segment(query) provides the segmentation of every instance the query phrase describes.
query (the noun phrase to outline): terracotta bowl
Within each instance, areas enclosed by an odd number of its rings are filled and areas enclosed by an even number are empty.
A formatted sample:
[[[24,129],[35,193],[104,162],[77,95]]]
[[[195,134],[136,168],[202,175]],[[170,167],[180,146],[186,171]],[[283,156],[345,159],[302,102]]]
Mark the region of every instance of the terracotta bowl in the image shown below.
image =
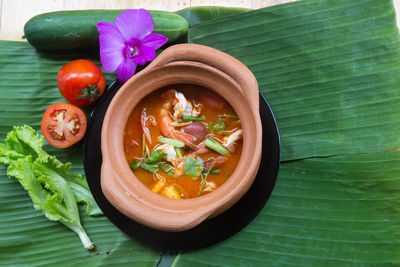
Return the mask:
[[[101,145],[103,161],[101,172],[101,187],[105,196],[114,207],[131,219],[142,224],[155,229],[165,231],[183,231],[194,227],[207,219],[220,214],[237,202],[249,189],[256,175],[260,164],[262,143],[262,129],[259,111],[259,94],[257,82],[254,76],[247,67],[234,58],[220,51],[205,46],[190,44],[180,44],[168,48],[161,54],[146,68],[134,76],[122,86],[110,104],[104,119],[101,136]],[[163,87],[177,84],[192,84],[205,87],[216,92],[229,102],[241,120],[243,131],[243,146],[241,158],[235,170],[229,179],[215,191],[200,197],[191,199],[170,199],[154,193],[138,180],[130,168],[124,154],[123,145],[123,136],[128,117],[140,100],[152,92]]]

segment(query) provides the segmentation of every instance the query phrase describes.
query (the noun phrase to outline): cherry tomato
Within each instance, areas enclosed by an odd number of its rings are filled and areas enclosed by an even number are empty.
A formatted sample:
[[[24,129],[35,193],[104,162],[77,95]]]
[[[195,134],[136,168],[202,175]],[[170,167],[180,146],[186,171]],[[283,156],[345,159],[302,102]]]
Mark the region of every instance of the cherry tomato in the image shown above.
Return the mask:
[[[83,106],[87,106],[92,104],[101,96],[104,91],[106,83],[104,76],[98,67],[93,63],[87,60],[79,59],[70,62],[64,65],[59,71],[57,75],[57,84],[60,91],[64,98],[74,105]]]
[[[86,131],[87,123],[86,117],[84,113],[80,108],[67,103],[57,103],[48,107],[43,116],[41,124],[41,130],[42,134],[49,144],[57,148],[65,148],[70,146],[76,143],[81,140],[84,136]]]

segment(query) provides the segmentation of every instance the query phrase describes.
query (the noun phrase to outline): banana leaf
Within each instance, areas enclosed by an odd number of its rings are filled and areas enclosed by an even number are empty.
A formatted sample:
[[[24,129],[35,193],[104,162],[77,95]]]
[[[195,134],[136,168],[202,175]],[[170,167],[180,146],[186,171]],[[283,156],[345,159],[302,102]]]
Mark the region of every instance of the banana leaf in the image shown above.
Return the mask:
[[[261,90],[275,113],[281,137],[283,163],[272,195],[258,217],[244,230],[227,240],[212,247],[194,251],[180,252],[172,266],[269,266],[400,266],[399,232],[400,152],[383,152],[399,147],[399,140],[396,135],[399,131],[400,45],[392,0],[375,1],[367,0],[306,0],[297,2],[249,12],[194,25],[189,32],[189,42],[212,46],[236,57],[247,65],[256,75]]]
[[[207,45],[224,51],[239,59],[251,69],[257,78],[261,91],[269,102],[276,117],[281,136],[283,161],[318,156],[325,156],[352,153],[386,151],[400,147],[400,140],[397,135],[390,133],[398,133],[400,129],[400,42],[392,0],[334,0],[305,0],[297,2],[266,8],[204,22],[192,26],[189,31],[189,42]]]
[[[137,242],[124,234],[109,221],[105,216],[95,217],[88,217],[82,208],[80,213],[83,226],[96,246],[96,250],[88,253],[81,245],[79,237],[60,223],[47,220],[43,214],[33,208],[32,202],[26,192],[16,180],[7,177],[5,167],[0,165],[0,261],[3,266],[43,266],[105,266],[126,265],[155,266],[159,260],[161,252],[147,247]],[[77,54],[62,55],[38,54],[28,43],[18,42],[0,41],[0,140],[3,141],[6,135],[14,125],[28,124],[40,132],[40,124],[43,113],[50,104],[65,101],[57,89],[56,76],[59,69],[70,60],[80,58],[86,58],[86,56]],[[84,174],[82,159],[82,144],[78,143],[69,149],[63,150],[53,148],[47,144],[43,147],[47,152],[58,157],[63,162],[72,161],[72,172]],[[107,74],[106,79],[110,81],[115,79],[114,74]]]
[[[185,18],[189,23],[189,27],[193,25],[201,22],[218,18],[238,14],[248,11],[252,9],[242,8],[228,7],[208,6],[201,6],[197,7],[192,7],[180,10],[175,13]]]
[[[173,265],[174,267],[187,266],[320,266],[398,266],[400,262],[400,151],[360,155],[347,155],[308,159],[282,164],[275,189],[267,204],[259,215],[249,226],[235,236],[215,246],[195,251],[184,252],[178,255]]]

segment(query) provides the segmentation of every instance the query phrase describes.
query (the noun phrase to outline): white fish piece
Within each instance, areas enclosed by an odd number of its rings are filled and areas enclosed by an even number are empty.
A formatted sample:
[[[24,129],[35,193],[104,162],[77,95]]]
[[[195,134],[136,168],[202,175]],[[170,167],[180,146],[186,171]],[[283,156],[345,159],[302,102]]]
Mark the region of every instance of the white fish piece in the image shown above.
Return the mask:
[[[156,147],[155,150],[158,150],[167,154],[166,159],[169,163],[170,162],[175,168],[178,162],[177,155],[175,150],[173,146],[169,144],[163,144],[161,145]]]
[[[186,99],[186,98],[183,93],[174,90],[175,92],[175,96],[174,105],[173,110],[174,108],[174,115],[173,113],[174,118],[178,119],[182,117],[183,116],[189,116],[196,117],[200,116],[201,112],[201,106],[199,105],[195,107],[193,107],[192,103]]]
[[[179,118],[183,116],[185,111],[187,108],[188,104],[189,104],[184,95],[180,92],[176,91],[175,93],[176,103],[174,106],[174,113],[173,115],[175,118]]]
[[[192,116],[193,107],[192,106],[190,102],[187,102],[186,108],[185,109],[183,113],[183,116]]]
[[[201,114],[201,106],[200,106],[193,108],[192,112],[192,116],[195,117],[199,117]]]
[[[223,146],[228,149],[229,152],[234,153],[236,149],[236,145],[238,140],[242,139],[243,135],[243,131],[242,129],[238,129],[232,133],[227,137],[225,137],[223,141],[224,141]]]
[[[187,105],[185,110],[183,114],[183,116],[187,116],[198,117],[201,115],[201,105],[194,106],[188,101],[187,100]]]
[[[216,188],[216,184],[214,182],[210,182],[206,181],[205,186],[203,190],[203,191],[208,192],[214,191]]]

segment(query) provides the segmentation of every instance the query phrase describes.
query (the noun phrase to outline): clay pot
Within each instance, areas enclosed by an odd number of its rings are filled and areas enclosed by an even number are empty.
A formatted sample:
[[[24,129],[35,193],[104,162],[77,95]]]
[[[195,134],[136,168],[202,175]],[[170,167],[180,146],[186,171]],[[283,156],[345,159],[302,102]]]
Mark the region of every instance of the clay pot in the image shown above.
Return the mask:
[[[101,144],[103,161],[101,172],[101,185],[103,193],[111,204],[123,214],[135,221],[155,229],[165,231],[183,231],[194,227],[207,219],[220,214],[237,202],[247,191],[253,182],[260,164],[262,143],[262,129],[259,111],[259,94],[258,87],[255,77],[246,66],[234,58],[220,51],[204,46],[192,44],[180,44],[168,48],[161,54],[147,67],[125,83],[116,94],[108,108],[102,127]],[[128,165],[123,149],[123,134],[129,116],[139,101],[152,92],[160,88],[176,84],[192,84],[205,87],[216,92],[227,100],[240,118],[243,130],[243,148],[241,158],[235,170],[229,179],[219,188],[213,192],[197,198],[189,199],[170,199],[154,193],[138,180]]]

